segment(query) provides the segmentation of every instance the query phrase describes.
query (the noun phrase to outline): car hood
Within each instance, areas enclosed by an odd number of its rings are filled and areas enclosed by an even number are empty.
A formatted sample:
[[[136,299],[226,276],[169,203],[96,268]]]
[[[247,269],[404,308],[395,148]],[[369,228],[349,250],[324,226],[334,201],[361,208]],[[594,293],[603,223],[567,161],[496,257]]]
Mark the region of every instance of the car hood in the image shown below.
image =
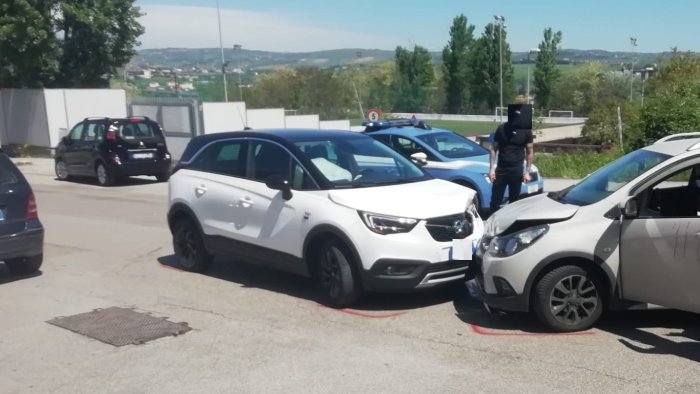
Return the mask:
[[[489,218],[486,224],[485,235],[490,236],[499,235],[505,231],[517,221],[527,221],[544,222],[565,220],[571,218],[578,211],[579,206],[561,203],[550,198],[543,194],[536,196],[524,199],[508,205],[498,211]]]
[[[471,205],[476,193],[472,190],[450,182],[435,179],[426,181],[395,185],[350,189],[342,189],[330,190],[328,194],[330,199],[336,203],[361,211],[387,215],[405,217],[417,219],[425,219],[450,215],[465,212]]]

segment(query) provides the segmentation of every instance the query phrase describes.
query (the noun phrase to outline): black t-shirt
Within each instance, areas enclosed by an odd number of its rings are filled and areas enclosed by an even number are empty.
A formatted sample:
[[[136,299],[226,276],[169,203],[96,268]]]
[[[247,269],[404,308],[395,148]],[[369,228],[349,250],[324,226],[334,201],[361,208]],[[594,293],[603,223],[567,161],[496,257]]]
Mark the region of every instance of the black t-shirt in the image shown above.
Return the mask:
[[[501,168],[505,168],[522,167],[525,159],[525,149],[528,144],[533,143],[533,137],[532,130],[528,129],[516,129],[508,123],[502,123],[497,129],[494,136],[494,140],[498,145],[498,161],[497,166]]]

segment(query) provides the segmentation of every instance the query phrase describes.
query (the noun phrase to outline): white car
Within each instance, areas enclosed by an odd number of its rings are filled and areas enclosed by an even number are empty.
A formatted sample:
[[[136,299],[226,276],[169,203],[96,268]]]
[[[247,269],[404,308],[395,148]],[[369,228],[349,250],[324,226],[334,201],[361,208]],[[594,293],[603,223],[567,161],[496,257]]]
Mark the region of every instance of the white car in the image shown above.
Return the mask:
[[[279,130],[222,133],[196,137],[190,142],[169,181],[169,221],[176,256],[183,269],[203,272],[211,262],[213,255],[227,255],[316,278],[328,305],[340,307],[352,304],[364,290],[386,291],[428,288],[463,279],[483,232],[483,223],[474,208],[475,192],[447,181],[434,179],[408,159],[368,136],[353,132],[285,129]]]
[[[534,312],[545,325],[556,331],[575,331],[590,328],[606,309],[661,306],[700,313],[700,138],[700,132],[667,137],[652,145],[628,154],[587,177],[577,184],[564,190],[519,201],[504,208],[488,219],[478,255],[482,261],[482,276],[477,281],[487,308],[507,311]]]

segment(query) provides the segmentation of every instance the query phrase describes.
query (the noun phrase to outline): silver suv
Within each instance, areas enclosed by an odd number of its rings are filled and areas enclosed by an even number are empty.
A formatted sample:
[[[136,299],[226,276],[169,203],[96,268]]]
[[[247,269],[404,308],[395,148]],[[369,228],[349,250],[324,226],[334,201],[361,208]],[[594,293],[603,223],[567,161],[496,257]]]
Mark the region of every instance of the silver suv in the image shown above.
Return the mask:
[[[482,261],[482,275],[477,280],[485,305],[491,310],[534,312],[545,325],[556,331],[575,331],[590,328],[598,319],[604,310],[655,305],[700,313],[700,133],[687,133],[667,137],[650,146],[630,153],[588,176],[577,184],[563,190],[519,201],[504,208],[489,218],[478,254]]]

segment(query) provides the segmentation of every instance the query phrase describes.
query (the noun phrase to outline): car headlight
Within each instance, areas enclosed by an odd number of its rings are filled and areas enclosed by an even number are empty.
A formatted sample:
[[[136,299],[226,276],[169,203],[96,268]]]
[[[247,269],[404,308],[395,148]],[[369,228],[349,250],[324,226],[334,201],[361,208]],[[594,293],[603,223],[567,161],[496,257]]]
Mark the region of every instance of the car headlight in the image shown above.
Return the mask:
[[[519,232],[503,236],[494,237],[491,241],[488,250],[491,255],[497,257],[504,257],[511,256],[525,249],[533,244],[543,235],[548,231],[549,227],[548,225],[540,225],[525,229]]]
[[[389,234],[403,233],[410,232],[415,227],[418,222],[417,219],[380,215],[363,212],[359,212],[360,215],[363,221],[368,228],[375,233],[384,235]]]

